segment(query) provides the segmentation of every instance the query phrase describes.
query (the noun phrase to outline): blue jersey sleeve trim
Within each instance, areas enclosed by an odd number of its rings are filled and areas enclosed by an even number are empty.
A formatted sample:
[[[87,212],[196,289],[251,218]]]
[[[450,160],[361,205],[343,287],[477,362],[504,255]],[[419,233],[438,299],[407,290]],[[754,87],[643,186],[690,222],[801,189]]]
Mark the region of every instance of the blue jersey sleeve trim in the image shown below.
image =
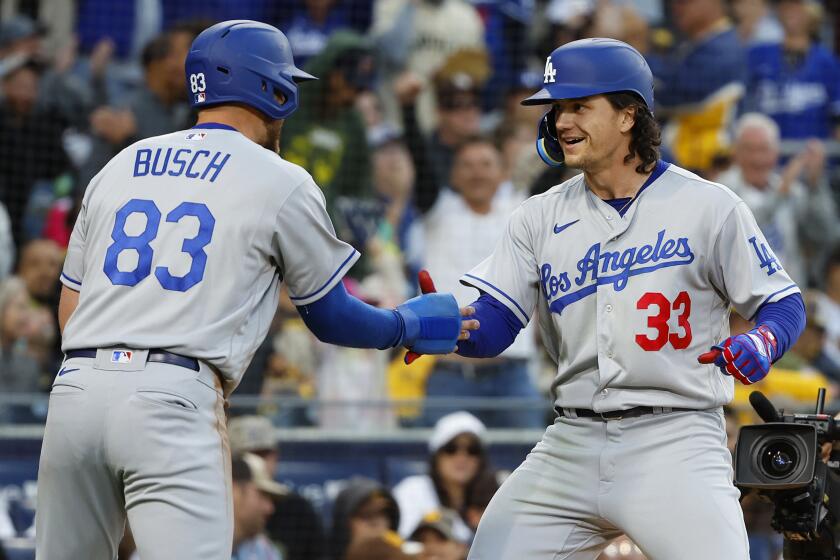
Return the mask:
[[[61,276],[62,278],[80,287],[82,286],[82,283],[70,277],[63,272],[62,271]]]
[[[756,317],[761,310],[761,308],[767,304],[772,298],[789,290],[798,287],[795,283],[793,283],[773,293],[766,297],[758,307],[756,313],[748,320],[754,321]]]
[[[345,267],[348,263],[358,255],[358,253],[354,248],[350,254],[339,266],[326,282],[320,287],[308,295],[300,296],[290,296],[290,300],[297,301],[308,299],[317,295],[328,287],[336,277]]]
[[[488,282],[480,278],[470,274],[464,274],[464,277],[474,280],[483,284],[490,288],[495,292],[502,296],[515,306],[517,310],[521,313],[520,321],[521,323],[524,317],[523,327],[527,325],[527,320],[529,319],[529,315],[525,311],[513,298],[500,289]]]
[[[467,357],[485,358],[498,356],[513,343],[522,328],[521,322],[514,312],[501,302],[488,293],[482,292],[480,298],[471,304],[476,312],[469,318],[478,320],[481,326],[477,331],[471,331],[469,338],[458,343],[457,354]]]
[[[804,302],[800,293],[795,293],[779,300],[762,306],[756,315],[756,324],[765,326],[771,330],[776,338],[777,346],[773,361],[777,361],[796,341],[804,330],[806,323],[806,312]]]
[[[207,122],[205,123],[197,124],[191,128],[194,129],[219,129],[224,130],[237,131],[237,129],[229,125],[220,123],[212,122]]]

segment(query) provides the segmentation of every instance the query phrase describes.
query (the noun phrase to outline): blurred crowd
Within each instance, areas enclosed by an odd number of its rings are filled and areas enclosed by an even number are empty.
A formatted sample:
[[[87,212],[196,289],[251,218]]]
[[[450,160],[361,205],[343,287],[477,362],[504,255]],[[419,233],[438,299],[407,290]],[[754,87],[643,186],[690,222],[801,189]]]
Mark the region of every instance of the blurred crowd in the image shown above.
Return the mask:
[[[462,305],[477,297],[457,279],[490,253],[511,211],[527,197],[558,184],[576,171],[544,167],[533,148],[541,109],[518,104],[542,85],[546,56],[557,46],[580,38],[600,36],[622,39],[644,53],[655,75],[655,114],[663,126],[662,157],[733,189],[750,207],[781,264],[803,288],[809,313],[806,331],[777,368],[837,390],[840,385],[840,174],[840,69],[835,4],[802,0],[34,0],[12,0],[0,7],[0,397],[46,390],[62,356],[55,313],[63,255],[87,183],[112,156],[135,140],[190,127],[195,120],[186,96],[184,60],[194,35],[217,20],[245,18],[273,23],[288,35],[298,64],[321,79],[301,85],[301,107],[284,126],[280,155],[307,169],[324,192],[338,235],[364,254],[344,282],[350,292],[373,304],[390,307],[417,293],[416,271],[428,268],[439,290],[453,292]],[[430,427],[464,407],[487,428],[541,428],[552,420],[548,391],[555,370],[530,327],[499,357],[487,360],[426,357],[405,368],[401,353],[331,347],[311,337],[287,296],[282,298],[273,325],[235,395],[259,397],[259,412],[276,426],[353,427],[360,431],[393,427]],[[330,538],[333,558],[402,558],[362,550],[358,535],[377,535],[376,546],[413,554],[404,539],[441,542],[439,558],[458,558],[468,534],[496,479],[477,474],[485,465],[479,432],[471,440],[430,444],[432,475],[387,489],[367,481],[352,482],[336,503],[338,533]],[[249,540],[255,527],[271,531],[275,500],[289,490],[265,485],[258,460],[246,455],[234,469],[236,502],[254,510],[236,528],[255,551],[264,544]],[[468,488],[449,490],[443,473],[450,458],[476,460]],[[34,405],[0,403],[0,422],[42,422],[44,411]],[[416,510],[427,502],[455,509],[457,517],[432,515],[437,509]],[[748,330],[749,320],[732,315],[733,331]],[[626,542],[614,552],[636,554]],[[242,552],[238,558],[273,557]]]

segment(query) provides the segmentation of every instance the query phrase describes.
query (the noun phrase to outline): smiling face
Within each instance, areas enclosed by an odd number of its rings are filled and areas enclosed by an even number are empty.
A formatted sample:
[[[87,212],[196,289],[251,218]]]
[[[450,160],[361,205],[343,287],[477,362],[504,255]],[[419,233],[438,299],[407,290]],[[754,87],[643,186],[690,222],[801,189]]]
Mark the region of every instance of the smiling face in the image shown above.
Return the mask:
[[[634,123],[635,108],[630,107],[617,111],[603,95],[589,97],[554,101],[557,135],[563,150],[566,165],[590,173],[607,169],[614,165],[622,165],[624,157],[629,153],[630,133]]]

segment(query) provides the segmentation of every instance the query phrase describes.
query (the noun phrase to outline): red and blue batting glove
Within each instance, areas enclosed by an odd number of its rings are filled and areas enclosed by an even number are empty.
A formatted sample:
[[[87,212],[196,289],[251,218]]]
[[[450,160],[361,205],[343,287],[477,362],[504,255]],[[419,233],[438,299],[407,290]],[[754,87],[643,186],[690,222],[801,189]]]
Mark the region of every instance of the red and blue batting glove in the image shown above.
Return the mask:
[[[764,378],[768,373],[771,365],[776,355],[777,347],[776,337],[768,327],[762,326],[743,334],[728,338],[718,345],[713,346],[711,350],[699,356],[698,361],[705,364],[713,363],[720,368],[724,374],[733,376],[745,385],[750,385]]]

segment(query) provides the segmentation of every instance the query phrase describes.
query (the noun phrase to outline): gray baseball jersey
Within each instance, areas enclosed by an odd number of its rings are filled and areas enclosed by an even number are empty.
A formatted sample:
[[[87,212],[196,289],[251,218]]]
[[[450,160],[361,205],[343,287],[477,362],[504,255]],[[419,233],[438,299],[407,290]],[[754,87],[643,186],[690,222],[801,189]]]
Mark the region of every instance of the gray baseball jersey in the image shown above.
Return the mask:
[[[159,348],[207,361],[222,371],[230,391],[237,383],[269,327],[277,307],[280,282],[285,281],[293,301],[300,306],[317,300],[331,289],[360,256],[353,248],[337,239],[325,208],[324,196],[305,170],[284,160],[226,126],[196,128],[140,141],[116,155],[89,185],[70,242],[61,279],[65,286],[80,292],[79,304],[65,328],[62,349],[118,347]]]
[[[676,166],[661,163],[624,216],[586,188],[582,174],[523,203],[510,220],[507,232],[491,256],[460,279],[502,301],[525,325],[537,307],[546,347],[559,364],[554,386],[557,407],[613,411],[638,406],[708,409],[731,401],[734,382],[712,365],[698,364],[697,356],[728,336],[728,318],[731,305],[743,316],[751,319],[761,305],[800,291],[780,265],[745,204],[729,188],[702,179]]]
[[[761,305],[799,291],[781,267],[744,203],[726,187],[702,179],[678,167],[661,162],[623,214],[590,192],[581,175],[525,202],[511,218],[507,232],[491,256],[461,279],[500,300],[525,324],[536,308],[545,345],[559,365],[553,388],[560,415],[522,465],[505,482],[486,509],[470,551],[469,560],[489,560],[502,557],[541,560],[592,560],[616,536],[626,532],[651,560],[749,559],[748,541],[726,444],[725,422],[720,407],[733,397],[733,381],[714,366],[698,364],[696,357],[727,336],[730,305],[745,317],[753,317]],[[638,406],[653,407],[648,415],[607,420],[578,416],[577,408],[609,413]]]

